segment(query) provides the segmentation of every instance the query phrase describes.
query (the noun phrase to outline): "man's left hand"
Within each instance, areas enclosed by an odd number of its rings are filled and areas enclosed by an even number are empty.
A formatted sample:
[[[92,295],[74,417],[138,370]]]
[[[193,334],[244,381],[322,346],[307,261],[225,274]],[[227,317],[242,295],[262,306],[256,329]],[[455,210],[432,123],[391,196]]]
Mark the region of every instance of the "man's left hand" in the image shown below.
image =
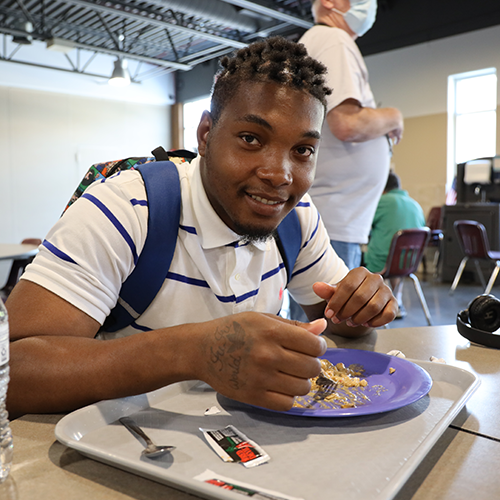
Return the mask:
[[[313,290],[318,296],[327,302],[324,316],[335,325],[339,326],[343,323],[349,327],[363,327],[369,329],[382,326],[392,321],[397,314],[398,304],[389,286],[385,284],[381,275],[372,273],[365,268],[360,267],[350,271],[338,284],[332,285],[322,282],[314,283]],[[331,329],[335,331],[336,327]]]

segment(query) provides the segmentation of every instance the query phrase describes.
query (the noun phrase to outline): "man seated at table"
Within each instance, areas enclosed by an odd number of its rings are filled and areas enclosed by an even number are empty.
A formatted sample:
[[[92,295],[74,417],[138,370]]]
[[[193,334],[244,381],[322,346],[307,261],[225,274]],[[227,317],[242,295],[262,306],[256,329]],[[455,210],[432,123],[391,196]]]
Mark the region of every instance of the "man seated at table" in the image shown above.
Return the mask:
[[[183,380],[202,380],[227,397],[276,410],[290,410],[295,396],[308,394],[311,379],[320,373],[318,357],[325,353],[326,343],[319,335],[325,330],[344,336],[360,336],[394,319],[398,304],[380,276],[359,268],[350,271],[334,252],[317,211],[306,193],[313,181],[328,88],[324,87],[324,66],[307,56],[304,46],[275,37],[239,50],[234,57],[224,57],[213,88],[211,111],[204,111],[198,128],[199,158],[178,166],[182,195],[182,210],[175,254],[162,288],[145,313],[132,325],[112,336],[99,329],[117,301],[122,283],[135,267],[131,245],[141,252],[147,233],[148,213],[144,184],[138,171],[129,171],[91,186],[86,190],[106,208],[103,212],[85,197],[74,203],[48,234],[40,252],[8,299],[11,334],[11,377],[7,404],[11,415],[67,411],[101,400],[139,394]],[[287,274],[273,232],[294,206],[301,224],[302,244],[288,289],[306,312],[311,323],[299,323],[279,317]]]

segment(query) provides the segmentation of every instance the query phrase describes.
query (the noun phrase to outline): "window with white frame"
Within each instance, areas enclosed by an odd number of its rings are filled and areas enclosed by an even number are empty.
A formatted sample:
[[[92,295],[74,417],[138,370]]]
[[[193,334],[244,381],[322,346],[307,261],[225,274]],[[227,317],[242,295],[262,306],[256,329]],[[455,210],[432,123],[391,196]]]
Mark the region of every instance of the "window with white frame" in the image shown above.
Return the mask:
[[[195,152],[198,152],[197,130],[202,114],[204,110],[210,110],[210,105],[211,97],[205,97],[194,101],[184,103],[183,108],[183,119],[184,129],[183,133],[184,149]]]
[[[456,164],[483,157],[496,156],[496,118],[497,96],[497,84],[496,67],[487,69],[452,75],[448,76],[448,156],[447,183],[450,187],[456,173]]]

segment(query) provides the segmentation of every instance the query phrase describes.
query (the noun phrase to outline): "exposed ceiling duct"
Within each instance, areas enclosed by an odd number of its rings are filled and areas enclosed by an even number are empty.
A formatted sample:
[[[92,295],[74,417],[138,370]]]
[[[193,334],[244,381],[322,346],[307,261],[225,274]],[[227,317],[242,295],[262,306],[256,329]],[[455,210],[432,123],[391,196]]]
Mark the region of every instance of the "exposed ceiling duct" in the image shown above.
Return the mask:
[[[0,32],[17,44],[28,43],[32,40],[42,41],[55,50],[50,40],[58,39],[58,46],[69,47],[66,51],[60,51],[65,56],[64,63],[70,65],[63,70],[89,74],[82,64],[71,60],[68,54],[71,48],[157,65],[162,72],[187,71],[197,65],[244,46],[257,39],[276,34],[297,38],[303,30],[296,26],[305,23],[303,17],[304,9],[309,10],[309,0],[283,0],[267,1],[265,5],[255,2],[238,2],[215,0],[0,0]],[[0,44],[0,60],[28,64],[21,57],[28,49],[7,50],[3,42],[3,52]],[[291,24],[283,20],[283,16],[290,20],[296,20]],[[31,22],[31,32],[25,28]],[[53,69],[62,69],[59,65]]]
[[[23,64],[38,65],[36,61],[26,62],[27,55],[37,41],[53,47],[48,41],[57,39],[57,47],[63,46],[69,49],[58,54],[66,67],[54,64],[53,69],[89,74],[87,61],[99,54],[147,63],[147,74],[137,74],[134,81],[172,71],[188,71],[197,65],[209,61],[258,39],[274,35],[281,35],[296,41],[312,23],[309,0],[0,0],[0,34],[5,38],[0,45],[0,61]],[[357,41],[362,52],[366,55],[423,42],[500,23],[500,6],[498,0],[439,0],[378,0],[377,21],[372,29]],[[154,65],[158,70],[152,71],[149,65]],[[77,50],[68,54],[72,46]]]
[[[234,6],[222,1],[216,0],[170,0],[166,1],[160,0],[153,0],[149,3],[162,7],[168,6],[171,9],[187,15],[210,19],[215,23],[246,32],[253,32],[259,29],[259,24],[256,19],[252,19],[248,17],[242,16]]]

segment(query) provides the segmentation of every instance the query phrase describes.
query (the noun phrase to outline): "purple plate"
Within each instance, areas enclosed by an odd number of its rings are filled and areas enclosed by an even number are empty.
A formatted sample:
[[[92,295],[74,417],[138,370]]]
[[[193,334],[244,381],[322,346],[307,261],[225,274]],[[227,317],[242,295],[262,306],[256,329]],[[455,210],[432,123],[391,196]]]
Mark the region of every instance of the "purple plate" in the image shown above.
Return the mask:
[[[351,365],[361,365],[364,370],[363,376],[368,382],[368,386],[361,391],[368,396],[369,400],[354,408],[295,408],[283,413],[296,415],[316,417],[339,417],[375,414],[397,409],[415,402],[427,395],[432,386],[432,379],[426,370],[408,360],[370,351],[331,348],[320,358],[327,359],[334,364],[341,362],[347,367]],[[393,373],[389,373],[390,368],[396,369]]]

